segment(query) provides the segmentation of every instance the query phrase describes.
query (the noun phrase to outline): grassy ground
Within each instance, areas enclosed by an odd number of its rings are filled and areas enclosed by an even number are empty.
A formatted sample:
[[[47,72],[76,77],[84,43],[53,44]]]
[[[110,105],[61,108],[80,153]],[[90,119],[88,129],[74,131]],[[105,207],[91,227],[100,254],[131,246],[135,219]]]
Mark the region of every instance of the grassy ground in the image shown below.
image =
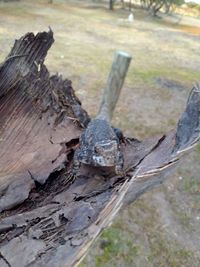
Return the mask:
[[[170,18],[166,19],[153,19],[149,17],[141,10],[134,10],[135,20],[132,26],[120,19],[128,17],[127,11],[118,9],[114,12],[110,12],[104,7],[84,1],[77,2],[71,1],[57,1],[52,5],[44,1],[22,1],[18,3],[0,3],[0,60],[4,59],[12,45],[14,40],[29,31],[46,31],[50,25],[55,35],[55,43],[49,52],[46,64],[52,73],[57,72],[72,80],[75,89],[84,106],[92,116],[96,113],[97,108],[112,60],[113,51],[122,50],[130,53],[133,57],[124,88],[117,107],[113,121],[114,125],[123,129],[125,134],[141,139],[147,136],[168,131],[174,127],[185,105],[186,100],[193,83],[200,78],[200,51],[199,47],[200,35],[199,21],[195,20],[189,25],[178,24]],[[184,159],[183,163],[175,174],[162,186],[144,195],[127,209],[120,213],[111,227],[105,231],[95,244],[81,266],[101,267],[105,266],[168,267],[200,267],[200,231],[199,227],[200,219],[200,146],[194,152]]]

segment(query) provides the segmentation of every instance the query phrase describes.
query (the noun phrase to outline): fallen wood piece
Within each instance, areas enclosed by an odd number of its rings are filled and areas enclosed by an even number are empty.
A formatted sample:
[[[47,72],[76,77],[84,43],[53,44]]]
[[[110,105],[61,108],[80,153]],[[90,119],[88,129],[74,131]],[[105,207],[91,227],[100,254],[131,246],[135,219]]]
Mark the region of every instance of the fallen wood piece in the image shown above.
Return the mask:
[[[82,165],[78,175],[73,184],[66,184],[65,172],[69,170],[81,131],[88,123],[89,117],[76,96],[69,80],[64,80],[58,75],[51,76],[43,63],[48,50],[53,42],[53,32],[40,33],[35,36],[30,32],[16,42],[8,57],[0,67],[0,206],[1,210],[0,219],[0,266],[23,267],[27,266],[32,267],[45,266],[52,267],[77,266],[87,252],[91,244],[104,228],[108,226],[120,209],[130,203],[147,190],[163,182],[168,174],[173,171],[183,154],[195,146],[199,140],[200,88],[199,83],[194,87],[188,100],[187,107],[177,125],[177,129],[164,135],[157,136],[140,141],[135,139],[127,138],[121,145],[125,161],[126,177],[116,176],[112,168],[97,168],[90,166]]]

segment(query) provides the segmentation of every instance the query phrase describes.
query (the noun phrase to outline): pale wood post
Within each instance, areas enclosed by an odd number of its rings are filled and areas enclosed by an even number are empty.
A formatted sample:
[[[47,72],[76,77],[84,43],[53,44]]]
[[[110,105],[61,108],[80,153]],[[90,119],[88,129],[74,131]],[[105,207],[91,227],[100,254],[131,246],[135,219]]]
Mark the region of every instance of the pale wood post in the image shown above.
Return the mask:
[[[115,52],[113,61],[112,65],[107,81],[104,91],[98,114],[98,118],[100,115],[100,117],[105,119],[109,121],[111,120],[113,115],[114,109],[118,100],[126,75],[128,69],[132,58],[128,53],[122,51],[118,51],[116,52]]]

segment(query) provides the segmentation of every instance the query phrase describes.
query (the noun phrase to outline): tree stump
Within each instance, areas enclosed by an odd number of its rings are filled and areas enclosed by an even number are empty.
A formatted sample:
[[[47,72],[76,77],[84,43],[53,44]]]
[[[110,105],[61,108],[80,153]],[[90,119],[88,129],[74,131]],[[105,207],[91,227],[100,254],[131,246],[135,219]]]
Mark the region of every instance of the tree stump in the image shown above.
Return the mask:
[[[133,138],[125,138],[125,142],[121,144],[125,162],[126,176],[122,177],[116,176],[112,168],[95,168],[91,166],[82,166],[75,181],[71,184],[66,182],[65,174],[71,166],[74,151],[78,144],[80,135],[90,119],[74,92],[71,82],[58,75],[50,76],[48,71],[44,64],[44,60],[53,42],[53,35],[52,30],[36,34],[29,33],[16,41],[9,55],[0,66],[0,211],[0,265],[4,267],[41,267],[52,267],[77,266],[85,255],[91,244],[104,228],[108,226],[120,209],[133,201],[147,190],[163,182],[169,173],[174,170],[181,157],[198,143],[200,134],[200,85],[196,84],[191,92],[185,109],[174,131],[140,141]]]

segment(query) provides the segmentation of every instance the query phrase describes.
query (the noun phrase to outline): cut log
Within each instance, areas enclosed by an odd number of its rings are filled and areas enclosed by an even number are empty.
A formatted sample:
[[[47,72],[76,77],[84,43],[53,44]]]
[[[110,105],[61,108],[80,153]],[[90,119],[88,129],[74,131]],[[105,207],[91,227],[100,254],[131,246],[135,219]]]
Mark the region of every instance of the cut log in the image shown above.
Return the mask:
[[[195,146],[199,139],[200,97],[200,85],[196,84],[191,93],[185,110],[174,131],[140,141],[133,138],[125,138],[125,142],[121,144],[125,162],[126,177],[116,176],[112,168],[97,168],[90,166],[82,165],[75,181],[71,184],[66,182],[65,174],[69,169],[73,158],[73,154],[78,144],[80,134],[90,119],[87,113],[82,107],[72,88],[71,82],[57,75],[51,76],[43,63],[48,50],[53,42],[53,35],[52,30],[35,35],[29,33],[15,42],[13,49],[0,67],[0,210],[0,266],[27,267],[52,267],[77,266],[88,250],[91,244],[104,228],[108,226],[119,210],[135,200],[140,195],[149,189],[162,183],[170,172],[173,171],[183,154]]]

